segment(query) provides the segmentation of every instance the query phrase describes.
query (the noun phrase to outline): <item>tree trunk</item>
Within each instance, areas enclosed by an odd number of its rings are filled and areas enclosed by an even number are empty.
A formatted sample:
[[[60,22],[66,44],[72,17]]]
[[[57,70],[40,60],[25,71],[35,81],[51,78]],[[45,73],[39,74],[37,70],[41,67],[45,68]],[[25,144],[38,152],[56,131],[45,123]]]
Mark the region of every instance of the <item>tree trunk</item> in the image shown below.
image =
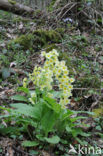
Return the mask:
[[[18,15],[25,16],[32,16],[34,12],[35,11],[31,8],[27,6],[21,5],[23,4],[16,3],[16,2],[12,0],[13,1],[5,0],[0,0],[0,10],[8,11]]]

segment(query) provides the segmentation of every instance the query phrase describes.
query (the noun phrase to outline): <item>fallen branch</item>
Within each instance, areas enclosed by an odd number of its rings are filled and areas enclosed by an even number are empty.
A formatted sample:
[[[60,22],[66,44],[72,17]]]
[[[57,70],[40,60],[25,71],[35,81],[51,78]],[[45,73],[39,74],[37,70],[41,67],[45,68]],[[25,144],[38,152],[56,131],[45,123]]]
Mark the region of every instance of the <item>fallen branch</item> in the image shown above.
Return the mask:
[[[35,11],[31,8],[27,6],[25,6],[21,4],[17,3],[14,1],[14,3],[11,3],[7,0],[0,0],[0,8],[1,10],[11,12],[18,15],[25,16],[32,16],[34,12]]]

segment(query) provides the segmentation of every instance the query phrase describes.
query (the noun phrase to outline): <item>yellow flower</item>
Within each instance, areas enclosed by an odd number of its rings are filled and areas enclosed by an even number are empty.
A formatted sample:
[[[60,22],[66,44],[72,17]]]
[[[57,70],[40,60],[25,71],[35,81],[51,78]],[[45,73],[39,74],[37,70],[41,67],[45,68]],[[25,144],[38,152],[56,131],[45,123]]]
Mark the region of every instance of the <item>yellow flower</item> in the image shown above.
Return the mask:
[[[62,83],[66,82],[65,81],[65,79],[61,78],[60,81]]]
[[[68,86],[70,84],[67,82],[65,82],[65,86]]]
[[[44,75],[47,77],[49,77],[49,73],[48,72]]]
[[[61,65],[64,66],[65,66],[65,61],[61,61]]]
[[[47,62],[46,60],[45,65],[49,65],[50,64],[48,60]]]
[[[67,67],[65,66],[62,67],[63,70],[67,70]]]
[[[34,97],[36,97],[36,93],[34,92],[32,93],[31,94],[32,99]]]
[[[29,98],[29,101],[33,104],[35,104],[34,100],[31,98]]]
[[[50,93],[46,94],[48,95],[48,97],[52,98],[53,96],[54,95]]]
[[[40,73],[40,71],[37,71],[37,75],[41,74]]]
[[[69,74],[68,70],[66,70],[62,73],[65,75],[68,75]]]
[[[73,89],[73,86],[72,85],[68,85],[68,89]]]
[[[72,84],[75,80],[72,78],[69,79]]]
[[[23,81],[23,87],[26,88],[27,86],[27,80],[28,82],[27,78],[24,78]]]
[[[68,77],[65,75],[63,75],[62,78],[66,79]]]
[[[67,99],[69,97],[68,94],[64,94],[63,97],[65,99]]]
[[[60,99],[59,105],[60,104],[61,105],[65,105],[64,99]]]
[[[67,90],[63,90],[63,96],[69,97],[68,96],[68,91]]]
[[[66,109],[66,106],[64,105],[62,105],[62,109]]]
[[[45,87],[43,84],[41,87],[40,85],[40,89],[42,92]]]
[[[33,82],[34,86],[36,83],[35,79]]]
[[[59,56],[59,52],[58,54],[57,50],[53,49],[52,52],[54,54],[57,56]]]
[[[58,79],[59,78],[59,74],[55,74],[55,77]]]
[[[48,90],[52,90],[52,86],[50,85],[46,86],[48,87]]]
[[[43,50],[41,55],[43,56],[46,56],[46,52],[44,51]]]
[[[38,68],[39,67],[35,66],[34,70],[35,72]]]
[[[44,65],[44,69],[46,70],[50,67],[48,65]]]
[[[39,67],[38,66],[38,70],[41,70],[43,68]]]
[[[49,53],[47,53],[46,56],[46,58],[50,59],[51,58],[51,54]]]
[[[68,92],[68,97],[72,96],[72,93],[70,92]]]
[[[57,72],[59,75],[63,72],[62,71],[61,69],[58,69]]]
[[[49,61],[50,61],[50,64],[53,64],[54,62],[54,61],[51,57]]]
[[[59,67],[60,65],[59,60],[58,62],[57,58],[54,58],[55,64],[55,66]]]
[[[27,85],[24,81],[23,83],[23,87],[26,88],[27,86]]]
[[[25,78],[24,77],[23,82],[27,82],[27,78]]]
[[[68,99],[64,99],[65,103],[66,104],[70,104],[70,100]]]
[[[61,84],[59,84],[59,88],[62,89],[63,89],[63,85]]]
[[[62,94],[61,94],[59,103],[61,106],[61,108],[65,109],[67,104],[70,103],[69,97],[72,96],[71,90],[73,89],[73,86],[70,84],[75,81],[74,80],[73,78],[69,78],[68,76],[69,72],[66,65],[65,66],[65,61],[59,61],[58,59],[59,53],[54,49],[48,53],[44,52],[42,52],[42,56],[45,56],[46,58],[46,60],[43,67],[39,67],[35,66],[35,67],[32,74],[29,74],[29,77],[31,81],[32,81],[35,86],[36,88],[37,86],[40,90],[44,91],[45,88],[47,90],[47,94],[50,98],[51,97],[53,96],[50,91],[53,89],[52,87],[55,82],[55,78],[56,80],[56,84],[58,84],[58,86]],[[30,103],[35,103],[35,94],[31,94],[31,98],[29,100],[32,102]],[[26,88],[27,82],[27,81],[25,78],[23,81],[23,84]]]
[[[67,87],[63,87],[63,90],[67,90]]]

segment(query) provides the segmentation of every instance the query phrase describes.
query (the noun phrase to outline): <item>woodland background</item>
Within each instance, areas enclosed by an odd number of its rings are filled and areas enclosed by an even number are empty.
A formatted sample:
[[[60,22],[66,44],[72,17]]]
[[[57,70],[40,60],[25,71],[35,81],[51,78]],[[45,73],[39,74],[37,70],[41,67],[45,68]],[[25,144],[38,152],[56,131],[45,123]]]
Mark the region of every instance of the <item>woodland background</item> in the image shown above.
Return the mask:
[[[74,147],[75,146],[81,142],[82,146],[85,144],[89,144],[91,146],[99,146],[102,150],[103,146],[103,0],[15,0],[17,1],[9,0],[0,0],[0,155],[7,155],[11,156],[15,155],[20,156],[36,155],[47,156],[69,156],[68,150],[71,143]],[[80,111],[79,116],[86,116],[86,119],[80,119],[80,123],[84,122],[84,126],[79,124],[79,128],[82,128],[83,132],[85,132],[85,136],[78,136],[78,141],[76,137],[70,137],[68,143],[65,140],[67,136],[63,135],[64,143],[63,141],[55,145],[40,141],[40,144],[35,147],[22,147],[22,141],[28,140],[28,133],[24,131],[21,133],[20,125],[15,125],[15,121],[11,121],[13,120],[8,117],[8,112],[5,108],[11,108],[10,104],[16,101],[10,97],[18,94],[17,88],[22,86],[24,77],[28,77],[28,74],[31,73],[36,65],[41,66],[43,65],[44,61],[43,57],[41,56],[41,52],[44,51],[48,52],[53,49],[56,49],[59,53],[59,60],[65,60],[69,71],[71,76],[75,78],[73,93],[73,95],[71,98],[71,105],[67,108],[74,111]],[[32,134],[33,127],[28,124],[28,131]],[[86,115],[83,111],[95,113],[92,117],[90,114]],[[31,85],[31,91],[34,87]],[[18,129],[19,133],[15,133]],[[22,101],[19,98],[18,102]]]

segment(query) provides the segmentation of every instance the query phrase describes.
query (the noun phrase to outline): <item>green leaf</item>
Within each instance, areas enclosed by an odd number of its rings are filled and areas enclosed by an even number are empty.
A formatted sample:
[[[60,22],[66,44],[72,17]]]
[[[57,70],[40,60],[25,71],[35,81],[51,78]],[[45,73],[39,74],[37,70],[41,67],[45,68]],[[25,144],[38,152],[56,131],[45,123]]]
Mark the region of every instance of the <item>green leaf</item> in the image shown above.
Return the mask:
[[[47,110],[42,118],[41,122],[42,128],[45,132],[46,134],[51,131],[53,131],[53,128],[56,123],[56,122],[58,115],[59,114],[57,114],[51,110],[48,110],[48,112]]]
[[[52,95],[53,93],[53,98],[60,98],[62,94],[60,91],[53,91]]]
[[[4,135],[9,134],[15,134],[19,132],[19,129],[16,127],[3,127],[5,128],[0,128],[0,133]]]
[[[36,137],[38,140],[43,141],[45,140],[44,136],[41,134],[37,134]]]
[[[91,135],[91,134],[83,132],[81,132],[80,135],[86,137],[92,136]]]
[[[18,91],[22,91],[27,94],[29,93],[29,89],[27,88],[22,87],[18,87],[17,91],[18,89]]]
[[[79,135],[86,137],[90,136],[90,134],[88,133],[83,132],[81,128],[75,128],[74,130],[73,128],[71,132],[74,137],[78,136]]]
[[[68,144],[68,141],[63,139],[62,139],[59,141],[63,144]]]
[[[6,78],[10,77],[10,69],[8,68],[3,68],[2,71],[2,78],[4,79],[8,79]]]
[[[103,138],[103,134],[98,132],[94,133],[101,136],[101,138]]]
[[[91,115],[94,115],[94,112],[84,111],[71,111],[75,114],[81,113],[79,114],[83,113]]]
[[[78,142],[79,143],[82,145],[83,145],[83,141],[79,138],[77,137],[75,138]]]
[[[44,103],[48,105],[49,104],[54,111],[58,113],[61,111],[61,106],[56,101],[56,100],[48,97],[43,97],[46,102]],[[47,102],[47,103],[46,103]]]
[[[9,108],[7,108],[0,106],[0,109],[5,110],[9,112],[11,112],[11,109]]]
[[[8,115],[4,115],[0,116],[0,119],[5,118],[9,118],[10,117],[9,113]]]
[[[53,136],[52,138],[46,138],[45,136],[45,140],[49,143],[54,144],[58,144],[60,140],[61,139],[57,136]]]
[[[31,147],[38,146],[40,144],[38,142],[34,141],[23,141],[22,146],[27,147]]]
[[[28,116],[31,117],[38,119],[41,117],[41,110],[39,105],[35,106],[31,106],[27,104],[19,103],[14,104],[16,103],[9,105],[15,108],[16,108],[15,111],[16,112],[21,114],[22,115]]]
[[[32,155],[37,155],[38,154],[39,156],[39,152],[34,150],[30,150],[29,153]]]
[[[69,126],[68,124],[66,127],[66,131],[69,133],[73,132],[72,131],[72,130]]]
[[[79,116],[80,117],[71,118],[70,121],[73,122],[74,122],[81,119],[87,119],[87,117]]]
[[[12,101],[13,100],[20,101],[27,102],[28,100],[25,96],[17,95],[13,96],[11,96]]]
[[[70,119],[70,116],[74,114],[73,113],[72,111],[68,109],[69,110],[65,110],[68,112],[64,112],[63,115],[61,113],[62,116],[62,120],[61,118],[62,121],[68,119],[66,120]],[[64,111],[63,109],[62,111]]]
[[[101,56],[100,59],[103,63],[103,56]]]

